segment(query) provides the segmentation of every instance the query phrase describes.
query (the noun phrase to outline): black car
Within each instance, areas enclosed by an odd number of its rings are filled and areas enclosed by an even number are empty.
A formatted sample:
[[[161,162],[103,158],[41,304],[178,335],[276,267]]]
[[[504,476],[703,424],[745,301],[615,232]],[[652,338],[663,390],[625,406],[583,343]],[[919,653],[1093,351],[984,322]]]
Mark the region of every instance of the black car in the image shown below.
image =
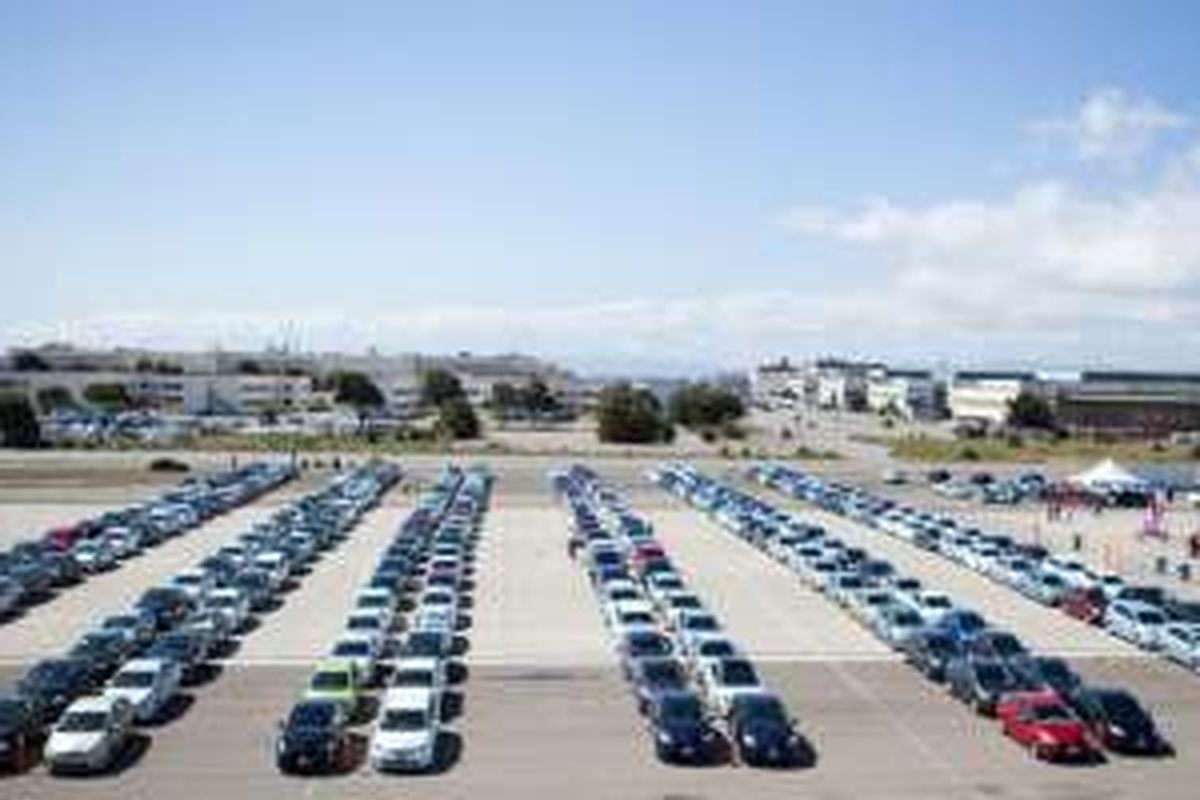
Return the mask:
[[[682,691],[687,688],[688,678],[683,666],[677,659],[670,657],[642,658],[633,663],[630,672],[630,679],[640,712],[645,713],[658,696],[665,693]]]
[[[736,696],[731,702],[728,720],[730,738],[742,762],[751,765],[765,765],[786,766],[794,764],[799,754],[801,741],[783,703],[773,694],[762,692]]]
[[[117,669],[134,651],[134,643],[119,631],[100,629],[85,634],[68,653],[69,658],[87,662],[91,673],[97,682],[102,682],[112,675]]]
[[[137,608],[145,610],[154,616],[157,626],[160,631],[168,630],[183,621],[192,610],[193,603],[184,590],[172,587],[157,587],[147,590],[136,603]]]
[[[51,582],[54,587],[64,587],[80,583],[84,578],[84,573],[80,565],[70,554],[56,551],[48,551],[41,556],[42,563],[49,571],[51,578]]]
[[[944,632],[933,629],[919,631],[904,642],[902,649],[905,659],[929,679],[938,682],[945,681],[948,664],[962,655],[962,649],[955,639]]]
[[[1029,656],[1010,661],[1009,665],[1019,678],[1032,685],[1043,685],[1055,691],[1060,697],[1069,698],[1083,688],[1083,682],[1079,675],[1073,671],[1064,659],[1056,657],[1040,656]]]
[[[278,737],[276,741],[276,765],[282,772],[326,772],[338,770],[347,763],[349,741],[345,714],[337,703],[326,701],[304,701],[293,707],[286,720],[280,723]]]
[[[716,757],[721,738],[698,695],[688,690],[662,692],[649,703],[646,711],[650,730],[655,742],[656,753],[661,760],[671,762],[706,763]]]
[[[1130,693],[1121,689],[1103,688],[1092,688],[1079,691],[1068,700],[1076,712],[1106,748],[1120,753],[1150,755],[1167,755],[1173,753],[1173,748],[1162,736],[1150,715]]]
[[[631,631],[624,635],[618,645],[618,650],[622,663],[622,667],[626,677],[631,678],[632,670],[637,661],[647,658],[668,657],[674,653],[674,646],[670,638],[660,632],[648,630]]]
[[[1008,662],[1017,659],[1029,657],[1028,651],[1020,640],[1014,635],[1005,631],[985,630],[969,641],[966,647],[967,654],[970,658]]]
[[[32,752],[32,744],[41,734],[42,723],[38,702],[34,697],[18,696],[0,696],[0,766],[9,769],[21,769],[27,764]]]
[[[105,618],[101,624],[101,630],[120,631],[132,641],[135,652],[151,645],[157,636],[157,632],[154,619],[150,614],[136,610],[130,612],[115,614]]]
[[[959,658],[950,663],[945,674],[950,694],[974,708],[978,714],[994,715],[997,704],[1003,695],[1011,692],[1034,689],[1014,673],[1003,661],[974,658]]]
[[[197,633],[176,631],[165,634],[146,650],[144,658],[159,658],[173,661],[179,664],[183,682],[195,682],[205,659],[206,639]]]
[[[18,693],[29,698],[41,706],[44,719],[48,722],[54,721],[73,700],[96,689],[98,685],[87,662],[71,659],[56,658],[41,661],[29,670],[17,684]]]
[[[1172,621],[1178,622],[1195,623],[1200,622],[1200,602],[1184,600],[1172,597],[1167,600],[1164,610]]]

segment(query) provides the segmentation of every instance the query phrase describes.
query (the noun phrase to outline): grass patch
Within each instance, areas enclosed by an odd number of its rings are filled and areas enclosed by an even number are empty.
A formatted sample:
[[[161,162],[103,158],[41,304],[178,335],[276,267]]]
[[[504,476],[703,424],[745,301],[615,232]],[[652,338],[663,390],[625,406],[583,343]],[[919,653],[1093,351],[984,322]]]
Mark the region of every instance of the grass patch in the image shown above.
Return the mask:
[[[903,460],[923,462],[1040,462],[1056,460],[1096,460],[1107,458],[1130,462],[1176,462],[1197,460],[1198,453],[1194,448],[1142,442],[1101,442],[1085,439],[1069,439],[1058,441],[1024,441],[1017,439],[974,439],[962,441],[910,435],[902,437],[875,437],[873,443],[886,446],[893,457]]]

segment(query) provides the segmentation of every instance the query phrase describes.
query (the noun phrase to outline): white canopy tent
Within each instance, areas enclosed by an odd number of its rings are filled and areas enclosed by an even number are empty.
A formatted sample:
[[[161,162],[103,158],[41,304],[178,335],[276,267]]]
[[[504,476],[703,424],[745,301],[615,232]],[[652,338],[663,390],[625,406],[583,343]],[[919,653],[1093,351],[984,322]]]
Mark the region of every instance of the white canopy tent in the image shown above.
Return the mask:
[[[1143,491],[1149,488],[1148,482],[1134,473],[1118,464],[1111,459],[1106,459],[1089,469],[1070,478],[1069,482],[1087,489],[1097,491]]]

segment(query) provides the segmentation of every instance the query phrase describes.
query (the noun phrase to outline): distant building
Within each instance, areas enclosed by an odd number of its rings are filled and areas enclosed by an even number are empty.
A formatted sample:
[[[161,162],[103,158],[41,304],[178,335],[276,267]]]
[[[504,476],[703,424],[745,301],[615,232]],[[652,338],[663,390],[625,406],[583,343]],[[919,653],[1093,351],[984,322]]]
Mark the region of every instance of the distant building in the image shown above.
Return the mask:
[[[868,410],[868,389],[871,374],[886,370],[886,365],[877,362],[855,361],[832,358],[823,358],[815,361],[808,367],[805,390],[807,402],[820,408],[856,411]]]
[[[935,379],[930,371],[883,368],[878,368],[868,375],[866,402],[869,410],[879,413],[894,413],[905,419],[933,419],[939,417],[938,398]]]
[[[1075,433],[1102,433],[1131,436],[1161,437],[1175,432],[1200,431],[1200,374],[1135,372],[1121,371],[1084,371],[1077,380],[1060,382],[1055,388],[1054,399],[1056,419],[1061,426]]]
[[[8,371],[0,372],[0,389],[25,394],[33,404],[37,402],[39,394],[47,390],[58,389],[65,391],[74,403],[82,407],[88,405],[85,396],[88,386],[95,384],[121,385],[135,405],[173,414],[205,415],[222,414],[257,414],[270,410],[282,412],[308,409],[311,400],[313,380],[307,376],[267,375],[235,375],[159,374],[136,372],[92,371]]]
[[[792,363],[785,357],[776,362],[770,362],[759,365],[750,375],[750,394],[752,399],[759,402],[768,402],[781,399],[790,400],[798,400],[803,398],[806,372],[803,368]]]
[[[1010,403],[1023,391],[1039,388],[1037,376],[1028,372],[994,371],[959,371],[952,376],[947,393],[947,403],[951,417],[957,421],[981,423],[990,426],[1004,425],[1008,418]]]

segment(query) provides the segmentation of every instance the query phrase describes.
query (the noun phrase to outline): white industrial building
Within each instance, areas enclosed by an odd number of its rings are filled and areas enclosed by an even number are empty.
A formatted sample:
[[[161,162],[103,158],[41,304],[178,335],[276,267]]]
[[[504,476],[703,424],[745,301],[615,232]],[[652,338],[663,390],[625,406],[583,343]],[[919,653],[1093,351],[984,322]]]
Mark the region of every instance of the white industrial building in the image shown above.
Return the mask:
[[[962,371],[955,373],[949,385],[947,398],[949,410],[953,420],[982,423],[991,426],[1000,426],[1007,422],[1011,402],[1023,391],[1034,390],[1039,386],[1036,374],[1025,372],[983,371]]]

